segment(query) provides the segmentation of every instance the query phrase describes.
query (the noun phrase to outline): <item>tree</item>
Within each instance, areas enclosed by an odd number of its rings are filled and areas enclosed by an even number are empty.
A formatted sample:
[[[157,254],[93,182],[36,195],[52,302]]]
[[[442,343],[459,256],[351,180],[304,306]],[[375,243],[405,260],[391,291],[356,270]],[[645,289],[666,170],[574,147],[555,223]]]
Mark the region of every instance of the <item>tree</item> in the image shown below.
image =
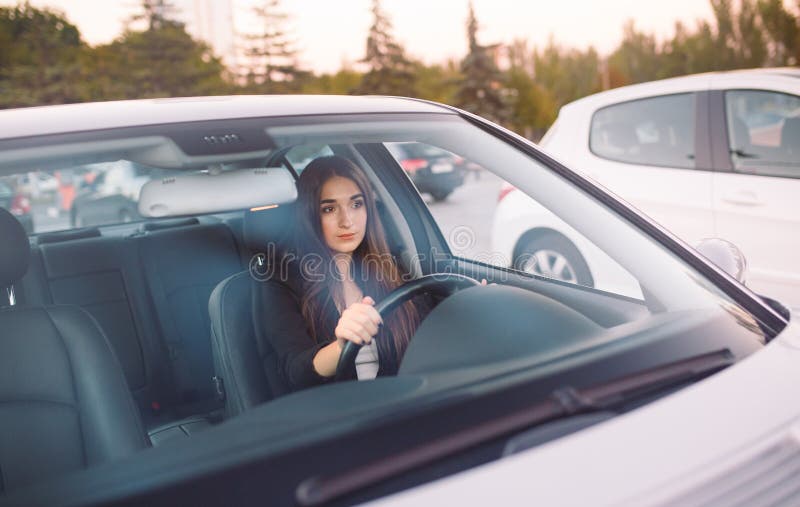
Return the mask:
[[[768,49],[767,63],[771,65],[800,65],[800,30],[797,17],[788,11],[784,6],[782,0],[758,0],[757,9],[766,33]]]
[[[552,94],[556,109],[567,103],[587,95],[600,91],[600,59],[595,50],[591,47],[584,51],[562,48],[551,38],[547,47],[543,50],[534,52],[535,74],[536,82],[542,86]]]
[[[738,42],[734,28],[734,14],[731,0],[710,0],[710,2],[716,23],[715,51],[715,70],[725,70],[735,68],[736,52]]]
[[[619,86],[634,83],[639,83],[654,79],[659,73],[662,64],[657,44],[654,36],[637,31],[633,21],[629,20],[625,24],[623,30],[623,38],[618,48],[609,56],[607,64],[609,72],[613,72],[619,82],[608,83],[613,86]]]
[[[126,30],[130,30],[132,23],[144,21],[146,25],[146,31],[158,30],[167,26],[184,26],[174,17],[178,10],[169,0],[142,0],[141,6],[142,10],[141,12],[132,16],[126,23]]]
[[[12,7],[0,7],[0,107],[5,108],[87,101],[81,65],[83,53],[86,49],[79,32],[61,13],[48,9],[38,9],[26,2]]]
[[[345,95],[351,93],[351,91],[359,86],[363,75],[345,65],[342,69],[333,74],[326,74],[309,78],[303,85],[302,92],[312,94]]]
[[[716,65],[715,58],[717,44],[714,32],[710,24],[706,21],[698,22],[696,30],[692,32],[686,29],[682,23],[677,23],[674,37],[664,43],[660,57],[659,72],[648,79],[656,79],[683,75],[711,70]]]
[[[758,67],[772,63],[770,54],[783,53],[784,44],[778,41],[785,40],[793,44],[797,37],[797,27],[795,18],[783,8],[781,0],[738,0],[738,10],[732,0],[710,0],[714,18],[713,22],[699,21],[694,30],[687,29],[681,22],[676,23],[674,36],[659,46],[653,36],[636,31],[632,22],[628,22],[622,43],[608,59],[608,73],[612,86],[703,72]],[[778,57],[779,64],[787,64]]]
[[[557,110],[552,94],[534,79],[536,72],[535,51],[529,50],[526,40],[515,40],[508,48],[508,55],[509,67],[505,81],[510,97],[511,113],[509,123],[512,129],[528,138],[539,139],[556,118]]]
[[[736,65],[747,68],[760,67],[765,64],[767,57],[767,50],[765,32],[759,19],[757,6],[754,0],[741,0],[737,23],[738,45],[737,43]]]
[[[288,20],[288,15],[280,10],[280,0],[266,0],[262,5],[254,7],[253,11],[261,27],[257,33],[244,34],[246,43],[244,55],[248,62],[244,67],[245,86],[248,90],[263,93],[284,93],[300,90],[304,81],[309,77],[309,72],[301,69],[298,63],[297,51],[284,26]]]
[[[191,38],[180,21],[166,17],[175,10],[166,0],[142,0],[142,13],[132,17],[131,21],[145,20],[146,29],[142,31],[131,30],[132,22],[120,38],[108,45],[96,47],[91,53],[89,65],[93,71],[94,100],[104,99],[144,98],[218,94],[232,91],[232,86],[223,79],[224,68],[220,60],[214,56],[208,46]]]
[[[360,84],[353,92],[360,94],[395,95],[404,96],[417,96],[416,83],[416,75],[414,71],[414,65],[405,55],[404,49],[394,38],[391,32],[392,28],[391,22],[382,9],[379,0],[373,0],[371,9],[373,17],[373,22],[369,30],[366,42],[366,53],[360,63],[366,64],[367,70]]]
[[[503,76],[495,62],[495,54],[499,49],[499,45],[480,45],[477,40],[478,23],[472,3],[470,1],[467,23],[468,53],[461,63],[461,69],[462,77],[456,95],[456,104],[463,109],[500,123],[504,122],[508,117],[508,108],[503,95]]]
[[[433,65],[427,66],[419,62],[415,63],[415,68],[417,97],[442,103],[449,104],[454,104],[459,83],[462,78],[459,68],[458,62],[454,60],[450,60],[441,65]]]

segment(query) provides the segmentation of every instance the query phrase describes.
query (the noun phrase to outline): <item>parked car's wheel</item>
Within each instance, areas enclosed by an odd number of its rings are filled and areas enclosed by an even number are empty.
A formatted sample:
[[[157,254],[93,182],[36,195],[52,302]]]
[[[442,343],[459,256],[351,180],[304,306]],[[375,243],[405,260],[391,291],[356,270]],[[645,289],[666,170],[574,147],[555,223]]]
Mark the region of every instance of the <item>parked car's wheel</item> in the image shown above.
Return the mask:
[[[522,239],[514,264],[514,268],[536,275],[591,287],[594,285],[592,276],[586,261],[571,241],[556,232],[547,232],[542,234]]]
[[[439,190],[431,192],[431,196],[432,196],[435,202],[439,202],[443,201],[449,196],[452,191],[452,190]]]

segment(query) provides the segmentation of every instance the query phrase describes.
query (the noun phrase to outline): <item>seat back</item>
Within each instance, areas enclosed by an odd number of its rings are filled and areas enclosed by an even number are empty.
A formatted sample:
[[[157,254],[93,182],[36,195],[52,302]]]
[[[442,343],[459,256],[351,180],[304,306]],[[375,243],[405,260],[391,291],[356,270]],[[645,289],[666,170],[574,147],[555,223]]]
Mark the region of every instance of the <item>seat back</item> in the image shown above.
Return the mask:
[[[800,151],[800,118],[785,118],[781,131],[781,137],[780,146],[787,155],[797,155]]]
[[[212,291],[218,283],[241,270],[240,256],[232,231],[223,223],[193,224],[150,231],[134,239],[137,244],[149,294],[154,308],[159,330],[169,354],[177,403],[176,410],[182,410],[186,415],[214,410],[219,407],[212,380],[214,373],[212,358],[208,302]]]
[[[253,291],[253,281],[248,270],[231,276],[216,286],[209,300],[209,312],[211,320],[211,337],[214,360],[215,379],[219,396],[224,399],[225,418],[244,412],[252,407],[269,400],[273,397],[263,367],[263,351],[259,349],[257,338],[254,331],[252,303]]]
[[[33,308],[7,308],[0,311],[0,455],[0,489],[7,491],[34,481],[126,456],[148,445],[139,414],[122,374],[122,368],[105,336],[95,321],[80,307],[65,305]]]
[[[111,343],[130,388],[148,425],[151,417],[155,418],[151,408],[153,403],[166,406],[169,402],[170,371],[159,335],[154,323],[151,306],[146,296],[146,287],[138,269],[139,257],[134,242],[122,237],[87,237],[62,241],[40,241],[35,250],[41,259],[40,268],[45,280],[49,303],[78,305],[88,312],[99,324]],[[38,270],[34,264],[29,275]]]
[[[217,285],[209,299],[209,314],[211,322],[211,338],[215,377],[219,394],[225,401],[225,416],[230,417],[245,411],[280,394],[271,391],[269,350],[260,342],[256,332],[255,319],[259,319],[257,289],[262,282],[265,273],[277,274],[293,217],[293,206],[284,204],[278,208],[247,212],[243,220],[243,240],[250,256],[250,269],[229,277]]]
[[[10,301],[8,306],[0,309],[0,491],[4,492],[55,475],[123,457],[147,446],[148,442],[119,362],[98,324],[87,312],[76,306],[17,306]],[[9,212],[0,210],[0,268],[0,286],[11,287],[22,278],[28,266],[29,244],[23,228]]]

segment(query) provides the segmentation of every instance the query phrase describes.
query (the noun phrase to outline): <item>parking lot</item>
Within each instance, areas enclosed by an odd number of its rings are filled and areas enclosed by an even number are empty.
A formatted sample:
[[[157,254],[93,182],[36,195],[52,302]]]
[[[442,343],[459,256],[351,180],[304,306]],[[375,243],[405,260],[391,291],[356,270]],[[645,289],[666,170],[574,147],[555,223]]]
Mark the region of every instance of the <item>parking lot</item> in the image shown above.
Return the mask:
[[[482,170],[467,176],[464,184],[459,187],[443,202],[435,202],[428,194],[423,196],[454,254],[469,258],[476,258],[491,252],[491,227],[493,214],[503,181],[492,173]]]

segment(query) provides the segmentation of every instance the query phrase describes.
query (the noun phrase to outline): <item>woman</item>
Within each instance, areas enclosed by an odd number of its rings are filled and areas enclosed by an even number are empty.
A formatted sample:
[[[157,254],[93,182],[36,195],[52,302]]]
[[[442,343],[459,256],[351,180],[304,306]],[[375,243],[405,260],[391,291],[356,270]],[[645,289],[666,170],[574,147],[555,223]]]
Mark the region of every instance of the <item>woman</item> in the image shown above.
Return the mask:
[[[333,378],[343,346],[348,340],[363,346],[356,361],[359,378],[396,374],[400,360],[421,319],[418,308],[411,300],[395,310],[383,321],[373,305],[403,282],[403,275],[389,250],[370,185],[362,171],[350,160],[336,155],[314,159],[305,169],[297,181],[296,225],[294,237],[289,285],[295,295],[294,302],[282,298],[267,311],[281,322],[264,336],[272,350],[283,385],[279,391],[294,390],[326,382]]]

